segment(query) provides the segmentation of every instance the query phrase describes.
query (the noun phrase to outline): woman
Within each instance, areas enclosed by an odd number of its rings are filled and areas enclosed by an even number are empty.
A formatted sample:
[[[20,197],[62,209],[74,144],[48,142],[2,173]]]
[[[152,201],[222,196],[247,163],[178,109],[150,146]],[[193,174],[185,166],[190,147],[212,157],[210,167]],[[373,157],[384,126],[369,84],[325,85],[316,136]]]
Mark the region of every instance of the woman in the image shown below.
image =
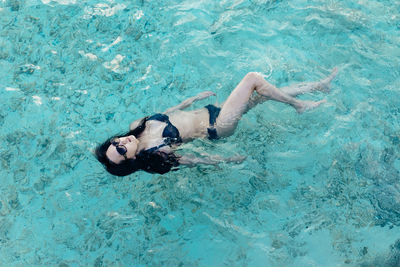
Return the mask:
[[[96,148],[96,155],[98,159],[105,167],[107,171],[114,175],[123,176],[130,174],[138,170],[142,170],[152,173],[158,173],[163,174],[171,170],[175,170],[178,165],[215,164],[222,162],[243,162],[244,157],[223,158],[216,156],[199,158],[192,155],[181,156],[174,153],[174,149],[181,144],[188,142],[196,138],[204,138],[215,139],[229,136],[233,134],[242,115],[256,105],[267,100],[273,100],[288,104],[295,108],[298,113],[315,108],[326,100],[316,102],[298,100],[293,96],[316,90],[329,92],[330,83],[337,73],[336,67],[327,78],[319,82],[305,83],[279,89],[265,81],[260,74],[252,72],[246,75],[233,91],[225,102],[219,107],[212,105],[208,105],[204,108],[191,111],[182,111],[194,102],[216,94],[209,92],[203,92],[194,97],[187,99],[180,104],[167,110],[163,113],[140,119],[131,123],[129,132],[114,136]]]

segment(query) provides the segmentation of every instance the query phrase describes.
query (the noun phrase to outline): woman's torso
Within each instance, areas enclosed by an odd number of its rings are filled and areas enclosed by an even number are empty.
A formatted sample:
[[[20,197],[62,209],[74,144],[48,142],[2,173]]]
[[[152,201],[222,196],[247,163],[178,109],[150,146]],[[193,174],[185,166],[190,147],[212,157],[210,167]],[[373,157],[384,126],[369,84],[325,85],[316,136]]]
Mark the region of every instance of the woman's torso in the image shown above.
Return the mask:
[[[203,138],[207,136],[207,127],[209,127],[209,114],[206,108],[190,111],[183,111],[179,110],[167,115],[168,115],[171,122],[179,131],[181,137],[184,142],[190,141],[196,138]]]
[[[196,138],[203,138],[207,136],[207,129],[209,126],[209,114],[207,109],[203,108],[198,110],[188,111],[184,111],[180,110],[170,113],[166,114],[169,118],[170,123],[178,129],[180,138],[181,138],[182,142],[187,142],[192,140]],[[165,137],[163,137],[163,132],[168,123],[153,119],[146,122],[146,127],[142,134],[138,138],[140,142],[138,151],[146,150],[155,147],[162,145],[165,141]]]

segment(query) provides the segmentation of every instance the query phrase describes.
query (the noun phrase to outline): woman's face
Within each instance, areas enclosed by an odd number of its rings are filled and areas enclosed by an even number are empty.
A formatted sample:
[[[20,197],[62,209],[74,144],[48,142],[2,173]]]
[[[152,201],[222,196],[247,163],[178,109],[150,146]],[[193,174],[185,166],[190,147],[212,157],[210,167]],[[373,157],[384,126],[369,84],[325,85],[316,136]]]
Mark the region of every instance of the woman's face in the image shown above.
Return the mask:
[[[129,136],[121,137],[113,139],[111,142],[112,143],[108,148],[106,152],[106,157],[107,155],[108,159],[116,164],[118,164],[122,161],[126,159],[133,159],[137,158],[135,157],[137,150],[139,141],[132,135]]]

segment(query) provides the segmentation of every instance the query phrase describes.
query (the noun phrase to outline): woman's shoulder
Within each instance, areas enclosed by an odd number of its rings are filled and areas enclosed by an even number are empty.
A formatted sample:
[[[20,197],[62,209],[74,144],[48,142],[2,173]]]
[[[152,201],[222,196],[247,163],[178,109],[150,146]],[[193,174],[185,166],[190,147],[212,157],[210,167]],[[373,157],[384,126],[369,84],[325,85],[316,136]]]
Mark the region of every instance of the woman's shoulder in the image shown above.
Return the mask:
[[[142,122],[144,118],[139,118],[141,119],[138,119],[130,123],[129,129],[132,130],[136,129]]]

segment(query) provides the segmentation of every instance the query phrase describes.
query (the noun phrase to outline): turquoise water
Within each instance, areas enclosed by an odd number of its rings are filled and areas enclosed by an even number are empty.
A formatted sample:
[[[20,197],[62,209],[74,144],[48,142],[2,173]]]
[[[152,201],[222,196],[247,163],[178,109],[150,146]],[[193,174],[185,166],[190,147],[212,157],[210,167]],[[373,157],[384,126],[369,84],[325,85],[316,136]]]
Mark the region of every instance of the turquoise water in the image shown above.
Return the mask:
[[[369,1],[304,0],[284,1],[128,1],[24,0],[4,1],[0,2],[0,136],[4,143],[0,148],[0,266],[225,266],[400,266],[400,233],[400,123],[400,3],[396,1],[373,0]],[[302,99],[327,99],[327,103],[315,110],[300,115],[284,104],[268,102],[257,107],[244,116],[234,136],[214,142],[199,140],[183,146],[182,150],[227,155],[235,153],[249,156],[243,164],[185,169],[162,176],[141,172],[122,178],[108,175],[92,155],[95,146],[109,136],[127,129],[130,122],[145,115],[161,111],[204,90],[215,91],[217,96],[199,103],[195,108],[211,102],[222,102],[247,71],[263,72],[268,81],[279,86],[322,79],[336,66],[340,69],[330,94],[316,93],[304,95]]]

